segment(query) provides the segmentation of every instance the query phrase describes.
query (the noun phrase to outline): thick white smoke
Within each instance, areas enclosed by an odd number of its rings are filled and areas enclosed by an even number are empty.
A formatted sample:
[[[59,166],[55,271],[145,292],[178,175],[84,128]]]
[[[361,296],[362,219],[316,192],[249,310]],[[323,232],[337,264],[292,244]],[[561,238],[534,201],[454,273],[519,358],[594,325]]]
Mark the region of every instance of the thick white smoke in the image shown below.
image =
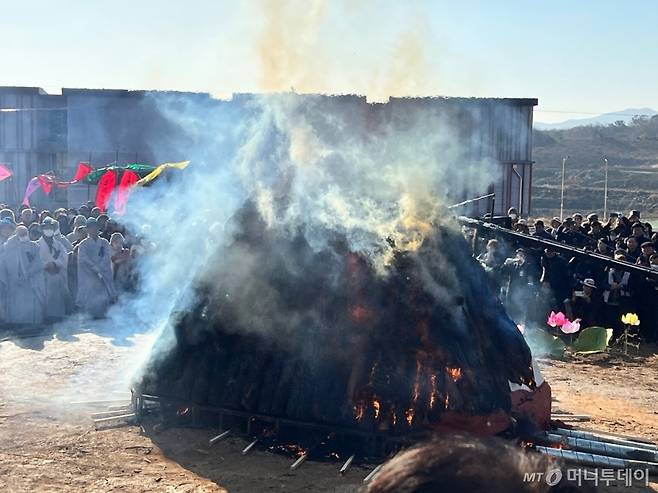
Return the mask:
[[[360,99],[289,94],[247,97],[221,102],[155,94],[161,113],[180,127],[180,157],[193,160],[191,165],[171,182],[162,181],[149,188],[139,189],[132,197],[126,217],[131,228],[140,232],[143,224],[151,225],[144,237],[151,246],[140,267],[142,283],[138,297],[127,297],[109,312],[113,325],[133,331],[136,323],[145,328],[163,327],[173,311],[184,309],[192,301],[194,281],[211,273],[234,276],[236,284],[257,294],[272,317],[277,317],[276,294],[258,284],[258,268],[247,254],[216,255],[217,249],[231,241],[230,219],[248,199],[256,204],[268,227],[294,234],[302,232],[311,246],[321,249],[335,232],[348,238],[350,249],[367,254],[381,269],[390,253],[386,239],[393,239],[399,248],[415,249],[433,224],[446,222],[444,206],[467,195],[478,195],[494,180],[493,167],[486,157],[474,160],[467,155],[470,148],[480,146],[455,133],[451,119],[432,104],[371,105]],[[447,258],[444,272],[456,276]],[[147,357],[145,350],[138,361]]]

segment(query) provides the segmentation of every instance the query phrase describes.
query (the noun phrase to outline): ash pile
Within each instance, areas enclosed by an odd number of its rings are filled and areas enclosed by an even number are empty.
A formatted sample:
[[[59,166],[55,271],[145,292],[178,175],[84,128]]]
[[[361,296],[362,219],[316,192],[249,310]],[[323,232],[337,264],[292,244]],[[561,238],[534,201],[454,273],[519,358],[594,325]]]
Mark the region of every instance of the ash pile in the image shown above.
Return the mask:
[[[413,247],[396,245],[392,239],[382,239],[378,257],[387,259],[382,264],[362,252],[351,250],[347,239],[335,232],[321,231],[326,240],[321,248],[309,243],[310,231],[272,227],[249,202],[224,227],[233,231],[230,242],[219,247],[195,285],[195,297],[188,309],[177,313],[156,343],[138,391],[177,403],[176,409],[220,409],[337,429],[393,435],[412,434],[421,430],[460,429],[496,434],[509,426],[511,409],[510,382],[535,388],[530,351],[518,329],[488,287],[483,270],[472,257],[467,243],[455,225],[430,225]]]

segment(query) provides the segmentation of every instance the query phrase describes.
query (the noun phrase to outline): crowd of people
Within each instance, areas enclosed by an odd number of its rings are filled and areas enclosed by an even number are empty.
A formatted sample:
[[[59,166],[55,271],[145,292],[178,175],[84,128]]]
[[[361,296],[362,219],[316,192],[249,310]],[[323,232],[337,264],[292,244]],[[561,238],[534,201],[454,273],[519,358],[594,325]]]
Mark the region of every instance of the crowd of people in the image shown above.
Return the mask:
[[[13,210],[4,204],[0,205],[0,313],[0,322],[6,326],[40,325],[56,322],[75,312],[85,313],[95,318],[102,318],[121,293],[135,290],[138,279],[136,266],[143,248],[139,238],[91,202],[76,208],[37,211],[25,205]]]
[[[624,268],[623,264],[634,264],[658,272],[658,233],[654,233],[651,223],[642,221],[640,211],[634,209],[627,215],[613,212],[607,220],[601,221],[595,212],[584,217],[580,212],[563,219],[554,216],[548,223],[540,218],[531,222],[520,217],[516,209],[512,208],[507,213],[507,226],[517,233],[555,242],[597,254],[590,257],[569,254],[545,242],[541,248],[519,246],[513,241],[475,237],[475,254],[488,273],[493,287],[500,295],[513,319],[522,324],[545,324],[550,311],[562,311],[570,320],[581,319],[581,327],[602,326],[613,328],[617,336],[624,330],[621,315],[633,311],[641,320],[640,335],[645,341],[654,342],[658,340],[658,278],[640,270]],[[603,262],[600,257],[613,259],[619,262]]]

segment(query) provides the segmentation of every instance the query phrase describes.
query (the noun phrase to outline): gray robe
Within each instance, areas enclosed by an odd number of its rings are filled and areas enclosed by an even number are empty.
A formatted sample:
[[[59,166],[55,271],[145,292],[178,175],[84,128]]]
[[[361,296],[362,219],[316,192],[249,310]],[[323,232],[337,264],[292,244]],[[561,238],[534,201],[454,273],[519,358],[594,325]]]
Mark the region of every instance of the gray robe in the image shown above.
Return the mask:
[[[38,240],[39,251],[44,267],[43,272],[45,292],[45,317],[48,319],[61,319],[65,317],[67,313],[67,309],[70,305],[70,294],[68,286],[68,254],[65,246],[58,239],[53,237],[52,248],[48,246],[47,241],[43,237]],[[44,266],[51,262],[55,263],[59,270],[55,273],[48,272]]]
[[[116,297],[113,280],[111,257],[111,249],[108,241],[99,237],[95,239],[87,238],[78,245],[78,265],[77,304],[80,309],[95,317],[102,317]]]
[[[12,236],[2,248],[0,255],[0,280],[3,286],[2,293],[3,314],[6,323],[13,324],[38,324],[43,323],[45,302],[45,295],[43,271],[43,263],[41,259],[38,246],[35,242],[29,241],[24,243],[20,242],[17,236]]]

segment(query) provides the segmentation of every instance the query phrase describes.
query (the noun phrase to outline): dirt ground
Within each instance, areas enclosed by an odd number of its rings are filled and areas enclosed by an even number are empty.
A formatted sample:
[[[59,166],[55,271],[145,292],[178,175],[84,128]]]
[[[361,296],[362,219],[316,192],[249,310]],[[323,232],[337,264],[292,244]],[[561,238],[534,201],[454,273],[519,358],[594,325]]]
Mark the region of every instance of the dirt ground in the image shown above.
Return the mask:
[[[127,400],[126,368],[135,367],[148,351],[152,338],[141,333],[116,339],[108,330],[91,327],[86,330],[59,329],[41,337],[0,341],[0,492],[219,492],[223,491],[238,492],[358,492],[371,467],[353,467],[343,478],[337,473],[340,465],[310,461],[294,472],[289,469],[291,459],[257,450],[245,457],[240,452],[247,442],[239,438],[230,438],[211,447],[207,444],[213,430],[172,428],[156,433],[148,421],[142,425],[95,430],[90,414],[106,408],[74,402],[103,399]],[[593,420],[581,426],[647,437],[658,442],[658,357],[653,346],[631,356],[604,354],[558,361],[540,360],[544,375],[551,385],[555,399],[553,411],[590,415]],[[619,485],[606,491],[658,491],[658,483],[647,488],[629,489]]]

